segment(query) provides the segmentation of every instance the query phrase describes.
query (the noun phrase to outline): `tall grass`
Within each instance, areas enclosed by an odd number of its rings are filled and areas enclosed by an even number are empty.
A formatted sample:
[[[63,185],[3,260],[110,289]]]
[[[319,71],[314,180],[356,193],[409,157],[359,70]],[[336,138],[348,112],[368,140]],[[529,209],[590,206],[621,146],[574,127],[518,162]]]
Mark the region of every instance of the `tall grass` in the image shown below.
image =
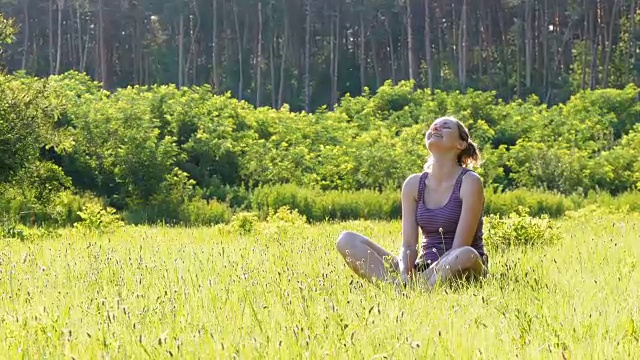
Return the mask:
[[[336,236],[345,229],[361,232],[395,252],[400,242],[400,222],[360,221],[313,225],[276,215],[241,234],[228,225],[205,228],[125,227],[101,234],[87,230],[61,230],[56,234],[34,241],[1,240],[0,245],[0,351],[6,358],[103,358],[166,358],[171,356],[185,358],[368,358],[379,357],[412,358],[632,358],[640,352],[640,313],[635,294],[640,293],[640,275],[638,271],[640,216],[611,214],[590,210],[569,213],[565,219],[553,220],[563,234],[556,243],[519,245],[490,251],[491,277],[478,285],[447,287],[434,292],[408,291],[404,296],[385,286],[378,288],[362,282],[348,270],[334,248]]]

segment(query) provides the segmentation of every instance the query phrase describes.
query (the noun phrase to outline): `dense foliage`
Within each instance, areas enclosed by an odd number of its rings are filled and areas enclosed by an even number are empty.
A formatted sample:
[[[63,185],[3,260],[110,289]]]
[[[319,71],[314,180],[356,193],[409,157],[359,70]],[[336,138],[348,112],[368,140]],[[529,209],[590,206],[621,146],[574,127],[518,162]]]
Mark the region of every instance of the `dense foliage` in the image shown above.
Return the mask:
[[[44,79],[21,74],[0,76],[0,109],[2,185],[4,190],[0,200],[4,212],[27,221],[73,222],[84,205],[100,197],[109,206],[126,213],[131,222],[162,220],[190,223],[224,222],[230,218],[229,208],[251,210],[264,214],[287,204],[314,221],[329,218],[394,218],[399,216],[399,187],[410,173],[420,172],[428,154],[424,144],[424,133],[430,122],[441,115],[455,115],[468,126],[485,159],[478,171],[483,177],[488,191],[488,212],[507,215],[516,206],[525,206],[534,214],[557,216],[585,202],[581,197],[593,192],[618,195],[640,187],[640,104],[636,99],[640,91],[634,84],[625,88],[579,92],[566,103],[549,108],[532,95],[527,101],[502,102],[491,92],[448,93],[414,89],[411,83],[386,84],[374,95],[344,97],[334,111],[319,110],[315,113],[297,113],[284,109],[258,108],[227,95],[214,95],[208,86],[177,89],[173,86],[129,87],[108,93],[86,76],[73,72]],[[530,189],[522,196],[515,189]]]

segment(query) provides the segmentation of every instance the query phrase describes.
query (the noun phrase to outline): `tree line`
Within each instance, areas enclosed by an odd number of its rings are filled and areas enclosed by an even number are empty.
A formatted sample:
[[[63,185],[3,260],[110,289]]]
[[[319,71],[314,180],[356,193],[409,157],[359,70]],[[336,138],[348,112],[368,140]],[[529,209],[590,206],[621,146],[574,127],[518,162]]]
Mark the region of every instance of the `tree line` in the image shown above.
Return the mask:
[[[10,71],[23,70],[35,76],[47,76],[73,70],[86,73],[110,90],[130,85],[173,84],[180,86],[209,84],[216,94],[229,92],[235,97],[259,106],[282,107],[286,102],[291,109],[312,111],[323,106],[332,109],[345,94],[358,95],[377,90],[387,81],[413,80],[421,88],[447,90],[493,90],[502,99],[524,98],[533,93],[549,105],[564,102],[578,90],[614,87],[621,88],[630,83],[640,85],[639,28],[638,0],[295,0],[2,0],[0,12],[13,20],[17,29],[13,44],[5,48],[4,61]]]

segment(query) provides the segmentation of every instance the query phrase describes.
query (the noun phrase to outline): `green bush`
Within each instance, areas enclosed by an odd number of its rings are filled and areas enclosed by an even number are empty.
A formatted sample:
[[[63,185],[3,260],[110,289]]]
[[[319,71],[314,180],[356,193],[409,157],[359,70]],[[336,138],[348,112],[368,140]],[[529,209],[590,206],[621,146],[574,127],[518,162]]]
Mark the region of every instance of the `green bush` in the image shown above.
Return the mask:
[[[294,113],[285,105],[281,109],[257,108],[226,95],[214,95],[208,86],[137,86],[106,92],[86,75],[73,72],[41,79],[21,73],[0,76],[0,185],[6,189],[0,196],[0,211],[22,224],[64,224],[78,221],[77,211],[86,204],[68,194],[89,193],[123,214],[132,223],[212,224],[230,221],[231,211],[255,211],[262,220],[285,205],[311,221],[365,219],[398,219],[401,213],[400,188],[407,176],[420,171],[428,153],[423,142],[426,129],[435,118],[452,114],[468,126],[486,161],[478,168],[488,190],[487,195],[486,214],[508,215],[521,205],[534,217],[560,217],[566,212],[594,202],[588,194],[631,194],[640,189],[640,162],[639,88],[634,84],[623,88],[579,92],[564,104],[548,107],[534,96],[506,104],[495,99],[495,92],[470,91],[463,93],[415,89],[411,82],[387,83],[375,93],[357,97],[345,96],[333,112]],[[610,206],[625,206],[637,210],[635,195],[623,195],[619,200],[596,195]]]
[[[255,189],[251,196],[252,208],[262,219],[266,218],[268,213],[285,206],[294,209],[311,221],[374,219],[399,219],[401,215],[401,203],[399,191],[390,190],[382,192],[368,190],[354,191],[323,191],[304,188],[289,184],[273,186],[265,186]],[[615,197],[608,194],[591,192],[587,197],[576,195],[569,196],[538,190],[518,189],[502,192],[486,188],[484,214],[489,215],[506,216],[525,208],[529,216],[538,218],[546,216],[552,218],[562,217],[565,213],[593,203],[616,208],[626,208],[632,211],[640,211],[640,193],[632,192]]]
[[[485,242],[490,251],[503,251],[511,247],[522,246],[546,246],[556,244],[560,239],[560,234],[556,226],[545,216],[538,218],[531,217],[526,209],[521,207],[507,216],[503,217],[496,215],[490,215],[485,218]]]
[[[70,226],[82,219],[77,213],[84,207],[90,204],[95,204],[102,206],[104,202],[92,194],[88,193],[79,194],[67,189],[58,189],[58,192],[48,194],[44,200],[37,198],[35,188],[26,186],[0,184],[0,215],[16,223],[29,226],[43,225],[62,226]],[[45,182],[41,185],[47,185]]]
[[[380,192],[371,190],[351,191],[325,191],[303,188],[294,185],[288,184],[286,185],[264,186],[254,190],[251,200],[253,208],[264,219],[269,212],[285,206],[297,211],[310,221],[340,220],[363,219],[398,219],[401,215],[401,204],[399,192],[391,190]]]
[[[113,208],[100,206],[96,204],[88,204],[77,214],[81,217],[80,221],[75,223],[74,227],[78,229],[102,232],[112,230],[119,227],[123,227],[124,223]]]
[[[267,223],[286,223],[286,224],[302,226],[307,224],[307,220],[305,216],[298,213],[295,209],[291,210],[288,206],[280,207],[277,211],[271,211],[267,219]]]
[[[300,231],[301,228],[308,226],[306,217],[300,214],[294,209],[284,206],[275,211],[271,211],[265,222],[260,223],[258,227],[259,232],[274,239],[282,239],[284,235],[290,234],[293,231]]]
[[[49,112],[47,100],[47,88],[43,81],[35,80],[25,83],[15,81],[10,77],[3,76],[0,71],[0,182],[8,182],[26,167],[32,165],[38,161],[40,148],[53,141],[53,122],[49,118]]]
[[[591,192],[583,201],[583,207],[594,205],[596,205],[601,208],[622,211],[640,212],[640,192],[627,192],[614,196],[605,192]]]
[[[489,189],[485,192],[485,213],[503,216],[508,215],[521,207],[526,209],[531,216],[538,217],[545,215],[554,218],[562,217],[566,211],[572,210],[577,206],[567,197],[560,194],[541,191],[522,189],[517,189],[505,192],[496,192]]]
[[[246,212],[245,211],[234,214],[229,224],[228,225],[228,229],[236,233],[243,234],[250,234],[255,230],[257,225],[259,221],[257,214],[250,212]]]
[[[231,217],[231,209],[226,204],[213,200],[196,199],[191,201],[184,206],[184,210],[181,217],[184,224],[199,226],[214,225],[229,222]]]

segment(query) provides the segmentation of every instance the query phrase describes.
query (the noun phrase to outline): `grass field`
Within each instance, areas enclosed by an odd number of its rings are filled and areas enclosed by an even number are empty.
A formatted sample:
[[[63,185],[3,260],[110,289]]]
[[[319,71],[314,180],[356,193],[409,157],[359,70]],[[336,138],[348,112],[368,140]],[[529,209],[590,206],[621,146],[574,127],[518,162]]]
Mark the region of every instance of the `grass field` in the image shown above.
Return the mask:
[[[564,239],[557,245],[543,248],[513,248],[502,253],[491,252],[491,277],[482,283],[459,288],[451,287],[432,292],[410,291],[402,296],[389,287],[377,288],[359,281],[348,271],[335,249],[335,239],[342,229],[360,231],[396,252],[400,233],[400,222],[359,222],[267,228],[253,235],[240,235],[214,228],[127,227],[104,235],[67,229],[55,237],[29,242],[10,240],[0,241],[0,358],[8,358],[233,358],[386,358],[471,358],[630,359],[640,355],[640,274],[638,270],[640,217],[586,213],[579,217],[559,220]]]

